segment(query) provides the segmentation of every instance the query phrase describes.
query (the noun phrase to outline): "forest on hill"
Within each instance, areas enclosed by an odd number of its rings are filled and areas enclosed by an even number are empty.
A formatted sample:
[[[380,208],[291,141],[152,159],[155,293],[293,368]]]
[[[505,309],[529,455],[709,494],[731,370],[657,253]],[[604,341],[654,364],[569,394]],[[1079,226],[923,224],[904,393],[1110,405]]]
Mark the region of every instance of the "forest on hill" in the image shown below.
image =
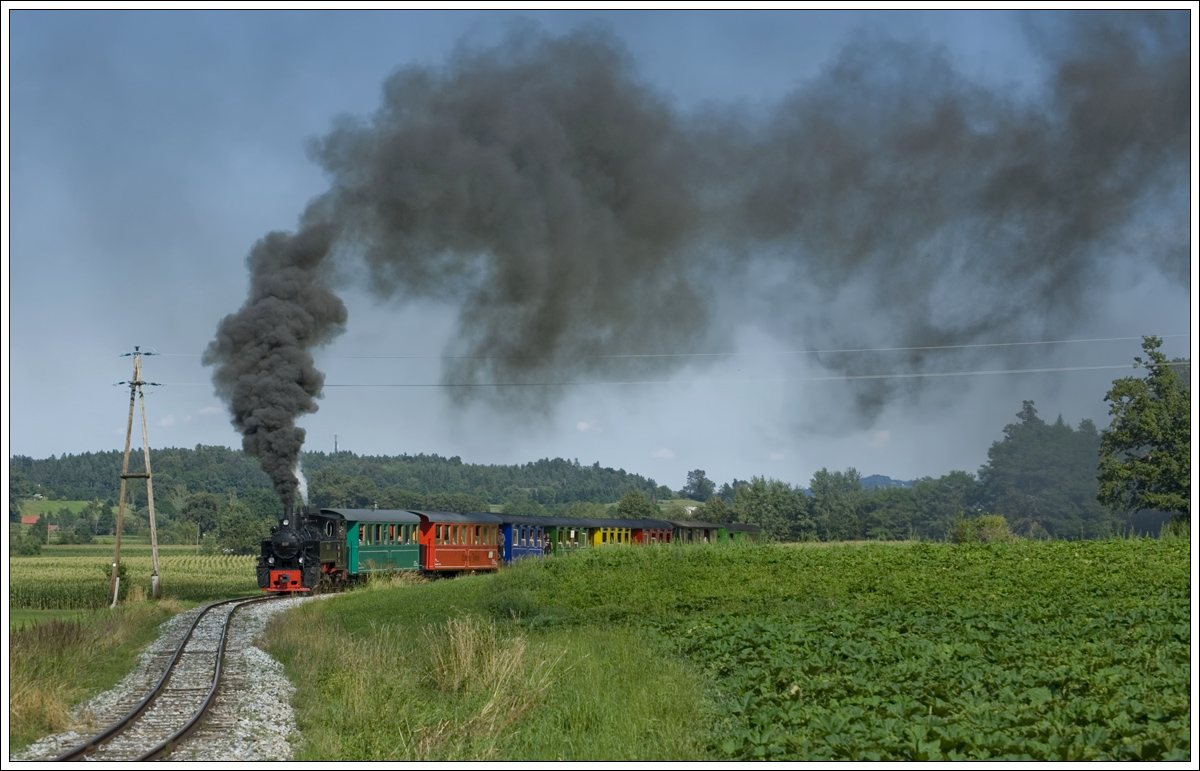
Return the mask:
[[[640,475],[556,457],[519,465],[479,465],[434,455],[360,456],[350,452],[305,454],[303,464],[311,505],[477,511],[497,507],[512,513],[587,516],[687,517],[716,522],[754,522],[778,540],[945,539],[957,520],[991,514],[1004,516],[1015,535],[1035,538],[1092,539],[1123,531],[1154,535],[1170,515],[1152,510],[1126,515],[1100,505],[1097,474],[1101,437],[1092,421],[1084,420],[1074,429],[1060,417],[1052,423],[1041,420],[1033,403],[1027,402],[988,453],[989,461],[974,474],[960,470],[907,483],[880,484],[880,476],[862,478],[856,469],[815,471],[807,488],[764,477],[715,484],[700,468],[689,473],[686,484],[676,492]],[[282,511],[266,477],[252,457],[226,447],[151,450],[157,517],[164,539],[190,543],[208,536],[240,551],[249,549]],[[17,515],[21,499],[38,494],[50,499],[97,501],[83,513],[59,512],[48,520],[64,532],[105,534],[112,530],[122,454],[116,451],[36,459],[20,456],[11,459],[10,515]],[[127,513],[126,532],[148,526],[144,485],[131,485],[132,510]],[[704,502],[689,513],[684,506],[694,501]]]
[[[670,497],[671,491],[648,478],[619,469],[580,464],[578,460],[543,459],[520,465],[488,465],[464,463],[460,458],[432,455],[362,456],[346,451],[335,453],[304,453],[301,464],[313,497],[338,498],[353,495],[370,497],[388,489],[399,489],[422,495],[439,494],[472,495],[490,504],[500,504],[521,490],[540,504],[584,502],[614,503],[629,491],[639,490],[650,498]],[[194,448],[150,449],[156,491],[159,495],[182,484],[190,493],[241,494],[253,489],[271,490],[270,478],[260,469],[257,461],[243,452],[224,447],[199,445]],[[26,498],[36,493],[62,500],[117,500],[123,455],[117,450],[37,459],[17,455],[10,459],[10,473]],[[137,505],[144,503],[145,491],[143,487],[133,491]],[[137,453],[131,456],[131,466],[142,466]],[[330,505],[333,501],[312,501],[317,505]]]
[[[975,474],[960,470],[903,483],[877,474],[863,478],[856,469],[815,471],[807,488],[760,476],[717,484],[701,469],[692,470],[679,491],[637,474],[555,457],[518,465],[479,465],[434,455],[360,456],[350,452],[304,454],[301,461],[310,505],[320,507],[421,509],[466,512],[494,510],[529,515],[684,519],[760,524],[768,537],[784,541],[943,539],[972,530],[963,521],[993,517],[1003,524],[1003,532],[1026,538],[1099,539],[1117,533],[1156,535],[1168,520],[1182,533],[1190,531],[1190,363],[1168,360],[1157,350],[1162,340],[1148,336],[1143,345],[1148,359],[1135,359],[1148,375],[1118,379],[1106,397],[1114,421],[1103,433],[1087,418],[1073,428],[1060,416],[1050,424],[1040,417],[1033,401],[1027,401],[988,452],[988,461]],[[250,456],[226,447],[151,450],[157,521],[164,539],[188,543],[210,538],[235,551],[250,550],[283,509],[266,476]],[[111,531],[123,454],[113,451],[37,459],[19,455],[10,459],[10,521],[19,522],[22,501],[33,498],[91,502],[83,511],[65,505],[38,524],[42,539],[52,523],[62,537],[83,539]],[[133,484],[125,529],[133,534],[149,523],[145,485]],[[30,550],[37,544],[21,535],[22,548]]]

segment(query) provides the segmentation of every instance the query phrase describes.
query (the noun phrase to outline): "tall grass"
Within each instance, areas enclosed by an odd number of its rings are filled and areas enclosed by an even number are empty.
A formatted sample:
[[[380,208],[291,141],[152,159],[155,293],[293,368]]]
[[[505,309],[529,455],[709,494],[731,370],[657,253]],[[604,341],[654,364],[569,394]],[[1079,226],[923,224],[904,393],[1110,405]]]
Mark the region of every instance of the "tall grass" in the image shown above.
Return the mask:
[[[70,711],[73,706],[114,685],[135,665],[138,654],[154,639],[160,624],[182,609],[177,603],[162,602],[154,604],[128,604],[109,610],[98,610],[72,618],[47,619],[12,631],[9,637],[9,664],[11,751],[17,751],[39,737],[70,727]]]
[[[511,619],[497,619],[482,605],[492,575],[406,586],[392,591],[357,591],[319,603],[308,603],[273,620],[265,635],[269,650],[281,660],[298,689],[294,701],[304,743],[297,751],[296,760],[424,761],[701,759],[694,732],[699,719],[700,693],[692,673],[676,663],[659,661],[641,638],[622,630],[587,630],[582,633],[530,628]]]

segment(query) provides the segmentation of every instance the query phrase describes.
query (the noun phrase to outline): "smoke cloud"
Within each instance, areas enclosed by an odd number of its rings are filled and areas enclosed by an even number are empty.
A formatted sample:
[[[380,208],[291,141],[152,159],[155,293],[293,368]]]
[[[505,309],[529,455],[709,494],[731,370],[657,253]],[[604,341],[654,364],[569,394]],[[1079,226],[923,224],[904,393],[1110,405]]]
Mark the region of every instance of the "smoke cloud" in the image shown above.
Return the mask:
[[[348,315],[343,302],[325,285],[326,260],[334,231],[326,224],[314,224],[293,235],[273,231],[255,245],[247,260],[251,275],[250,295],[240,311],[224,318],[203,357],[205,365],[215,365],[214,380],[217,394],[230,405],[235,427],[243,434],[243,450],[258,458],[265,472],[270,476],[287,512],[293,509],[298,482],[294,472],[306,432],[294,424],[298,416],[317,411],[316,398],[320,396],[325,376],[315,368],[309,349],[324,344],[342,331]]]
[[[347,312],[329,288],[331,260],[365,263],[370,287],[379,297],[448,299],[459,304],[458,330],[441,375],[445,383],[523,383],[523,388],[448,389],[454,399],[488,398],[507,408],[542,410],[559,395],[551,384],[598,376],[618,378],[673,374],[683,363],[678,357],[616,355],[702,352],[725,340],[713,314],[737,277],[752,289],[739,312],[810,348],[937,346],[1015,338],[1069,328],[1103,280],[1116,243],[1137,245],[1138,224],[1151,212],[1167,225],[1154,242],[1154,264],[1171,278],[1186,278],[1190,80],[1187,14],[1071,14],[1065,30],[1033,30],[1050,76],[1041,97],[1023,99],[973,83],[955,70],[943,51],[862,35],[830,67],[757,122],[722,108],[686,115],[639,78],[620,42],[597,28],[555,37],[525,27],[493,49],[460,48],[442,68],[404,67],[385,81],[381,108],[368,119],[343,118],[310,152],[331,178],[330,191],[310,204],[297,235],[271,233],[250,253],[251,297],[240,312],[225,319],[205,357],[250,452],[260,457],[288,502],[295,488],[294,469],[303,435],[294,418],[315,410],[323,379],[307,351],[341,332]],[[853,375],[1020,356],[1005,348],[986,351],[821,356],[823,367]],[[858,414],[868,423],[897,392],[887,381],[851,381]],[[755,287],[762,270],[780,279]]]

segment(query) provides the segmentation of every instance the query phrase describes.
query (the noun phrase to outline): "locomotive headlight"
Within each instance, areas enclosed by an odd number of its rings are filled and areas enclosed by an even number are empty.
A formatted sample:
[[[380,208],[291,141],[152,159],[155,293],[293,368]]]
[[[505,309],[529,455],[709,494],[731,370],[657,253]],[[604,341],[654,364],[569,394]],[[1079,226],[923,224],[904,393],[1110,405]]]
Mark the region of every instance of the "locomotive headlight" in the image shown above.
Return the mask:
[[[302,565],[304,564],[304,559],[305,558],[301,557],[299,559],[299,564]]]
[[[268,559],[268,563],[272,565],[276,562],[273,556],[269,556]]]

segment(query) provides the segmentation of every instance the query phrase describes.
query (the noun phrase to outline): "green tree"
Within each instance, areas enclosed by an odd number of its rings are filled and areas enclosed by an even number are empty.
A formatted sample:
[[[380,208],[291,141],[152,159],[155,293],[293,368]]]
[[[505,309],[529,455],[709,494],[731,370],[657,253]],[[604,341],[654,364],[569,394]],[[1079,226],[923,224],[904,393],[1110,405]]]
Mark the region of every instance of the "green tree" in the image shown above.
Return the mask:
[[[180,518],[196,523],[202,535],[213,531],[217,528],[220,506],[220,500],[214,493],[200,492],[188,496],[180,514]]]
[[[281,518],[283,513],[282,503],[274,491],[260,488],[246,491],[241,499],[256,518],[269,522],[274,522]]]
[[[926,477],[915,481],[913,487],[913,499],[917,509],[916,535],[928,539],[944,539],[953,523],[964,511],[973,510],[979,496],[979,485],[974,475],[965,471],[955,470],[937,479]]]
[[[523,516],[546,516],[546,509],[527,495],[526,497],[515,496],[504,503],[504,513],[509,514]]]
[[[82,516],[76,522],[74,533],[73,542],[79,544],[85,544],[92,543],[94,539],[94,524],[90,517]]]
[[[686,486],[680,492],[683,497],[702,502],[708,500],[714,493],[716,488],[714,483],[706,477],[706,472],[700,468],[688,473]]]
[[[701,521],[723,524],[733,522],[734,512],[720,497],[713,495],[695,511],[695,518]]]
[[[981,489],[980,505],[989,513],[1004,516],[1015,532],[1023,536],[1039,537],[1042,531],[1053,537],[1071,539],[1108,537],[1113,529],[1112,515],[1097,502],[1098,485],[1095,471],[1099,458],[1099,437],[1091,421],[1082,421],[1078,431],[1072,430],[1060,417],[1050,425],[1040,418],[1033,402],[1027,400],[1018,414],[1019,422],[1005,426],[1003,440],[994,443],[988,452],[989,462],[979,470]]]
[[[159,531],[160,542],[194,546],[198,547],[200,540],[200,532],[196,523],[185,519],[174,521],[170,526]]]
[[[46,514],[38,517],[37,521],[29,528],[29,537],[36,541],[37,543],[42,544],[48,543],[48,520]]]
[[[270,521],[257,516],[243,501],[234,501],[222,507],[216,533],[218,543],[222,550],[239,554],[253,554],[259,552],[261,542],[269,535]]]
[[[865,508],[860,476],[856,469],[850,468],[843,472],[830,472],[824,468],[814,473],[810,484],[812,496],[811,512],[820,539],[831,541],[864,539],[866,535]]]
[[[624,494],[618,503],[618,518],[627,519],[656,519],[660,516],[658,510],[645,494],[636,490]]]
[[[863,504],[866,533],[866,537],[873,540],[898,540],[912,538],[917,535],[916,528],[918,517],[918,511],[914,498],[913,490],[909,488],[888,486],[876,488],[863,494]]]
[[[1099,500],[1114,511],[1129,514],[1146,508],[1174,512],[1180,519],[1190,519],[1190,388],[1186,386],[1164,354],[1158,350],[1162,343],[1160,337],[1144,337],[1143,348],[1148,360],[1135,357],[1136,366],[1147,369],[1146,378],[1127,377],[1116,380],[1104,400],[1110,404],[1111,425],[1100,435]]]
[[[753,477],[749,483],[738,486],[733,509],[737,522],[759,524],[767,537],[782,541],[809,540],[813,535],[813,529],[809,514],[809,501],[803,492],[780,480],[768,480],[762,477]]]
[[[25,532],[25,528],[18,523],[10,523],[9,556],[31,556],[40,554],[42,543],[29,533]]]

